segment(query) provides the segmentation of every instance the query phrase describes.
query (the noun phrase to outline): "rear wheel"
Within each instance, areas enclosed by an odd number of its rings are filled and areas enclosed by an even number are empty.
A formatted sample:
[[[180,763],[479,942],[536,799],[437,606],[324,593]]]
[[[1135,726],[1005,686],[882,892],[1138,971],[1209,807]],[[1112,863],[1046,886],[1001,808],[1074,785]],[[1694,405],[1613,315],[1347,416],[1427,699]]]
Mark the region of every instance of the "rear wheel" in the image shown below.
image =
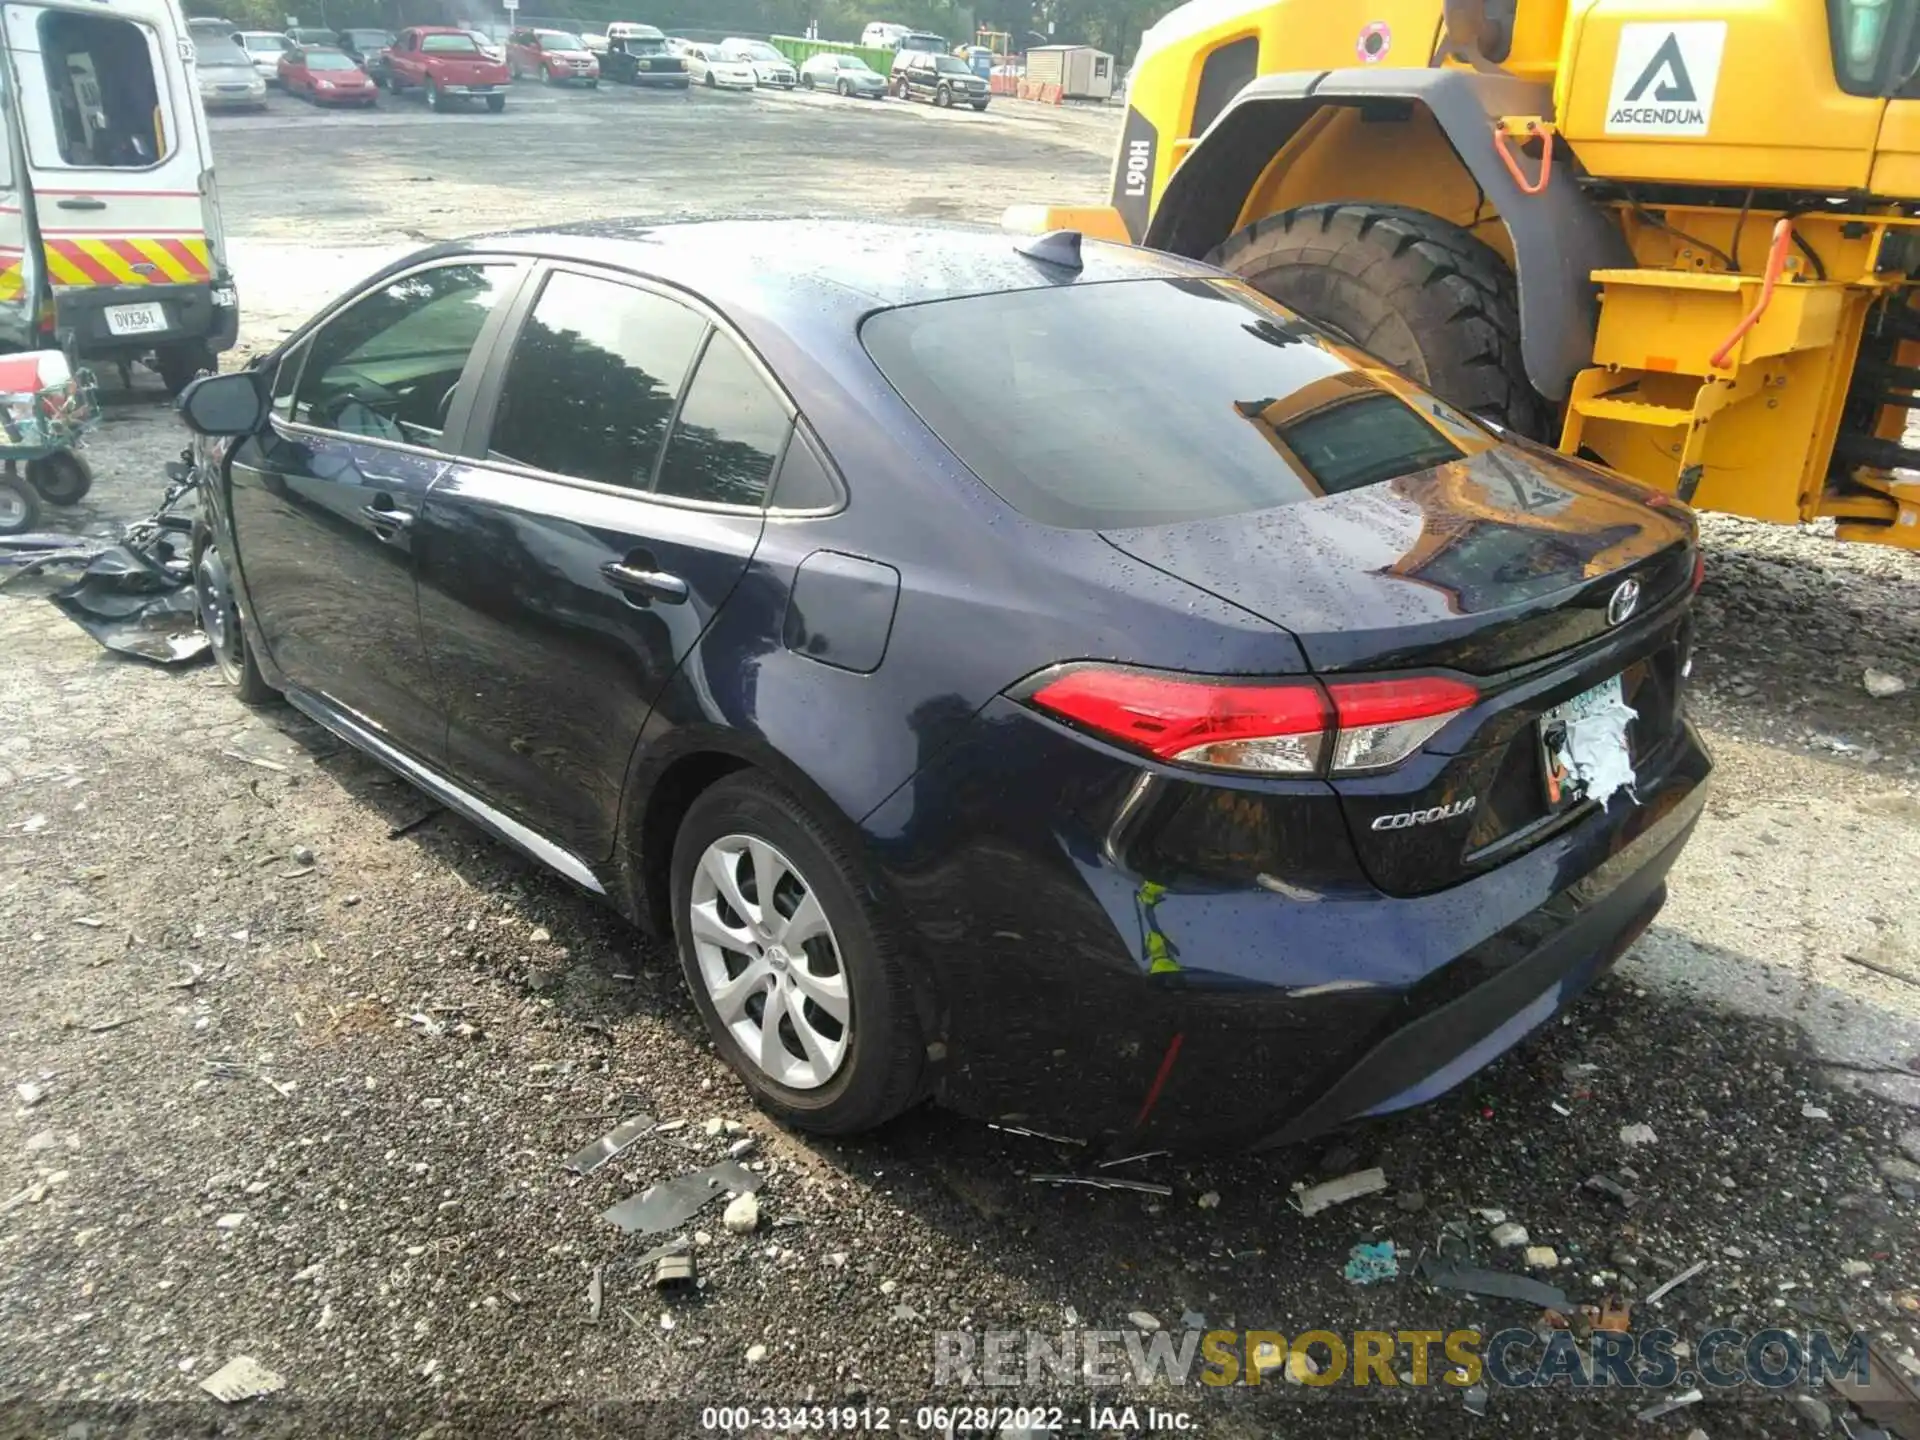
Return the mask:
[[[721,1053],[769,1112],[808,1131],[839,1134],[871,1129],[896,1115],[918,1099],[924,1051],[907,982],[857,861],[794,795],[756,771],[730,775],[697,797],[681,826],[671,859],[674,924],[682,965],[692,996]]]
[[[426,105],[430,110],[439,111],[445,109],[445,98],[437,82],[429,79],[426,85]]]
[[[503,112],[506,104],[505,96],[489,96],[486,102],[487,108],[490,113],[498,114]]]
[[[948,86],[943,84],[935,91],[934,103],[937,108],[950,108],[953,102],[952,92]]]
[[[200,373],[217,371],[218,360],[211,349],[203,342],[190,342],[160,347],[156,350],[153,363],[169,396],[178,396]]]
[[[1538,439],[1547,431],[1551,410],[1527,380],[1522,351],[1517,288],[1512,270],[1500,254],[1460,226],[1403,206],[1329,202],[1272,215],[1233,235],[1206,258],[1409,376],[1448,402]]]

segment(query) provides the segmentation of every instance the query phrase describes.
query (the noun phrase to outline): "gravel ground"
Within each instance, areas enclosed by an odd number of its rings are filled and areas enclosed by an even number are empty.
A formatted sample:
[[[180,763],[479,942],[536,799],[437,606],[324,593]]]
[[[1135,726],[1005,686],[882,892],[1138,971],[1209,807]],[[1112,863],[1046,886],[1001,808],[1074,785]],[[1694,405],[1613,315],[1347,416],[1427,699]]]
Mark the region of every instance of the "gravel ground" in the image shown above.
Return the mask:
[[[1035,1186],[1025,1176],[1085,1163],[1073,1150],[924,1110],[857,1144],[804,1141],[761,1119],[705,1042],[671,963],[607,913],[450,816],[287,710],[244,711],[205,669],[169,672],[106,656],[23,583],[0,595],[0,922],[16,978],[0,996],[0,1057],[14,1112],[0,1140],[0,1391],[27,1407],[147,1402],[140,1410],[64,1410],[27,1434],[91,1413],[206,1431],[245,1423],[355,1433],[480,1433],[546,1422],[555,1433],[694,1434],[684,1402],[883,1404],[904,1433],[943,1433],[926,1403],[1062,1403],[1081,1432],[1086,1401],[1156,1403],[1213,1436],[1687,1433],[1763,1436],[1819,1429],[1817,1409],[1749,1387],[1715,1394],[1647,1428],[1626,1419],[1660,1394],[1496,1391],[1480,1417],[1457,1388],[1106,1386],[1082,1377],[1027,1386],[934,1385],[935,1332],[1220,1327],[1282,1332],[1532,1327],[1538,1308],[1428,1289],[1412,1266],[1439,1249],[1519,1272],[1480,1210],[1500,1209],[1563,1262],[1547,1273],[1577,1304],[1626,1299],[1637,1326],[1862,1329],[1917,1366],[1920,988],[1857,961],[1920,978],[1920,939],[1901,882],[1920,854],[1915,691],[1875,700],[1861,682],[1870,665],[1920,684],[1920,560],[1800,532],[1712,518],[1695,706],[1721,765],[1715,795],[1659,923],[1587,1002],[1448,1098],[1324,1143],[1254,1158],[1144,1162],[1125,1171],[1172,1186],[1170,1197]],[[600,95],[515,97],[507,116],[431,120],[409,107],[321,121],[281,102],[264,118],[215,122],[219,162],[253,350],[409,239],[552,215],[808,208],[989,220],[1003,201],[1099,191],[1112,117],[1001,104],[982,117],[814,98]],[[663,1301],[637,1261],[652,1241],[619,1233],[599,1213],[654,1181],[720,1160],[737,1137],[762,1176],[758,1229],[729,1234],[715,1205],[687,1226],[705,1284],[697,1298]],[[179,433],[140,375],[92,448],[101,482],[71,524],[106,534],[151,505]],[[284,1394],[223,1412],[198,1383],[237,1354],[285,1377]],[[667,1125],[585,1180],[560,1169],[571,1152],[635,1112]],[[1377,1164],[1390,1188],[1306,1219],[1289,1204],[1292,1188]],[[1362,1288],[1341,1274],[1352,1245],[1385,1238],[1404,1249],[1397,1278]],[[1603,1171],[1638,1195],[1631,1211],[1580,1184]],[[1708,1267],[1652,1306],[1639,1297],[1697,1261]],[[301,175],[301,212],[282,208],[288,173]]]

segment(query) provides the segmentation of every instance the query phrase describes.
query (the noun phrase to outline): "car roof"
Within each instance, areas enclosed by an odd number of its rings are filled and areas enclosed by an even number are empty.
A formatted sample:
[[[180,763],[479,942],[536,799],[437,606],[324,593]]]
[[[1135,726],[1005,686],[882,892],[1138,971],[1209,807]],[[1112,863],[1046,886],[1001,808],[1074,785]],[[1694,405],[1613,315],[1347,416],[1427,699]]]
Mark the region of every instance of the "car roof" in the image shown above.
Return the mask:
[[[1162,254],[1096,240],[1084,243],[1080,272],[1031,260],[1015,249],[1021,238],[991,229],[874,221],[782,219],[659,222],[645,219],[614,219],[485,236],[451,244],[448,250],[491,250],[577,260],[635,272],[686,288],[713,303],[741,325],[762,321],[798,332],[823,321],[850,328],[872,310],[976,294],[1125,279],[1216,274],[1206,266]]]

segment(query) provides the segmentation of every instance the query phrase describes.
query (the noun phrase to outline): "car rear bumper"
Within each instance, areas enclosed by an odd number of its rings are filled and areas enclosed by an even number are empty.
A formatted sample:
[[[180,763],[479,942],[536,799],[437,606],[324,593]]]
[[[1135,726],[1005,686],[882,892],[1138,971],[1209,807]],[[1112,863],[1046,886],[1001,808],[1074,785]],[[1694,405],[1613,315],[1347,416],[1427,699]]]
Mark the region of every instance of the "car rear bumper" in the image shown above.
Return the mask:
[[[686,72],[659,72],[635,71],[633,77],[633,83],[642,86],[687,89],[691,78]]]
[[[1710,761],[1690,728],[1667,751],[1661,775],[1641,777],[1638,806],[1622,797],[1491,871],[1429,895],[1390,897],[1361,878],[1338,805],[1303,786],[1298,810],[1256,805],[1256,791],[1157,775],[1139,825],[1127,819],[1144,769],[1057,730],[1004,699],[983,712],[973,733],[866,819],[887,888],[905,916],[923,968],[922,1020],[936,1041],[938,1095],[966,1112],[1132,1147],[1243,1147],[1296,1141],[1364,1115],[1419,1103],[1457,1084],[1571,1001],[1643,931],[1662,902],[1666,875],[1700,815]],[[1234,878],[1250,864],[1258,883]]]
[[[231,289],[231,283],[200,282],[184,284],[103,285],[55,289],[55,330],[62,338],[71,337],[75,352],[83,359],[139,356],[159,346],[204,340],[216,353],[231,349],[237,337],[238,306],[217,306],[212,302],[215,288]],[[110,307],[150,303],[161,303],[166,315],[167,327],[135,336],[115,336],[108,328],[106,312]]]

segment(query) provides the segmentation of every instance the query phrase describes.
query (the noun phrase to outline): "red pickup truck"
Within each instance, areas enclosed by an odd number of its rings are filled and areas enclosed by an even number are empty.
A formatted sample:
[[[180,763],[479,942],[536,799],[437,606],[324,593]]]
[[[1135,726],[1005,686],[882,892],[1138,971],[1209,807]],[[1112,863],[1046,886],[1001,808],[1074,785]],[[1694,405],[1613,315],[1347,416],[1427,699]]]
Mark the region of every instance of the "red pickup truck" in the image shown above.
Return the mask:
[[[483,100],[490,112],[503,112],[511,76],[505,61],[488,58],[468,32],[450,27],[420,26],[401,31],[387,55],[387,85],[395,96],[414,89],[423,90],[430,109],[441,110],[453,103]]]

